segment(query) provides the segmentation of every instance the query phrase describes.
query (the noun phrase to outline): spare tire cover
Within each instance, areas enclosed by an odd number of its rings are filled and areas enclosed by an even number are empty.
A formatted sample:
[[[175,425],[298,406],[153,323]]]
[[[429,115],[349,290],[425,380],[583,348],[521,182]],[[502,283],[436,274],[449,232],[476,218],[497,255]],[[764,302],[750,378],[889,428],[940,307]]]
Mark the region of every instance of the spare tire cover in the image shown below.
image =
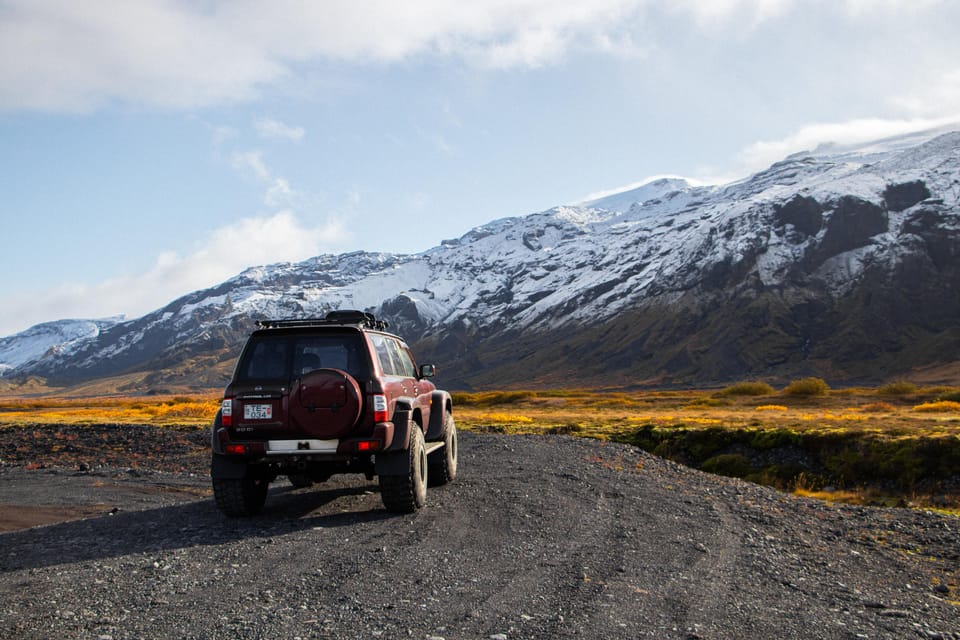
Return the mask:
[[[336,369],[319,369],[310,372],[302,377],[291,395],[290,408],[290,419],[293,427],[315,438],[326,439],[337,438],[345,434],[358,423],[362,406],[362,397],[358,383],[349,373]]]

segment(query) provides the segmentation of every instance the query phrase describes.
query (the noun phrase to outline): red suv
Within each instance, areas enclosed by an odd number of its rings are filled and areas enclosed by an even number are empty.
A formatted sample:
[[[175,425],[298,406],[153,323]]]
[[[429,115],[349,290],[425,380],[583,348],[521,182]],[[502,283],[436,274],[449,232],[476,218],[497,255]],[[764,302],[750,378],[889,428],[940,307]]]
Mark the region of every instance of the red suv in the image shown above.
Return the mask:
[[[245,345],[213,426],[211,475],[216,504],[227,516],[248,516],[258,513],[264,505],[269,483],[284,474],[297,488],[324,481],[336,473],[364,473],[370,479],[378,475],[383,502],[387,510],[410,513],[425,505],[427,483],[435,487],[453,481],[457,472],[457,436],[450,395],[430,382],[436,367],[426,364],[417,367],[411,351],[401,338],[387,332],[387,323],[360,311],[333,311],[323,319],[260,321]]]

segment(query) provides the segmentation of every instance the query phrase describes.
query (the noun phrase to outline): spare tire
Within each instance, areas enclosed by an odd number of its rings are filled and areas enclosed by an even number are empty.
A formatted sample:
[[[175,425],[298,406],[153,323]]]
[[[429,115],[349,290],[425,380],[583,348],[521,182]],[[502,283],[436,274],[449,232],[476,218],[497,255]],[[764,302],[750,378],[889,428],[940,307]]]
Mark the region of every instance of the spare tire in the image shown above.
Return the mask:
[[[305,374],[297,383],[291,393],[289,409],[291,426],[313,437],[321,439],[331,439],[343,436],[357,424],[362,410],[362,399],[359,383],[348,373],[338,369],[318,369]]]

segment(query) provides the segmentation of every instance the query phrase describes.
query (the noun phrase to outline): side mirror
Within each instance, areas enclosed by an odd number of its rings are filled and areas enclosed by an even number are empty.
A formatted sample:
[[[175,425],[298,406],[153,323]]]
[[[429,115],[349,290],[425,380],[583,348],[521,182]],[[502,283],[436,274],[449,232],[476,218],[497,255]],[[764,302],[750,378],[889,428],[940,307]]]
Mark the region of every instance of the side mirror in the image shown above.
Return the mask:
[[[419,377],[422,378],[427,378],[434,377],[436,373],[436,369],[435,365],[431,364],[424,364],[420,366]]]

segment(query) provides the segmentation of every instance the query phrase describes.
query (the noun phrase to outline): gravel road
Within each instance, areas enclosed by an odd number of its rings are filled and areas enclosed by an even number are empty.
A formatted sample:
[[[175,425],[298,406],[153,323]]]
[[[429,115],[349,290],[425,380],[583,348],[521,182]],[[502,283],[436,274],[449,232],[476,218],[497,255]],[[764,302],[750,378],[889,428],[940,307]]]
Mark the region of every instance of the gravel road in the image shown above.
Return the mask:
[[[0,537],[0,636],[25,640],[31,638],[363,638],[476,639],[565,638],[941,638],[960,640],[960,518],[910,510],[831,506],[738,481],[697,472],[625,446],[561,436],[527,437],[461,433],[461,473],[455,483],[429,491],[427,508],[408,517],[389,514],[382,507],[377,486],[360,476],[342,476],[310,489],[295,489],[284,481],[273,484],[264,514],[249,520],[225,519],[214,507],[203,463],[203,433],[171,435],[158,429],[114,426],[76,429],[70,451],[52,453],[47,468],[27,469],[21,435],[6,428],[0,434],[0,507],[4,532]],[[166,456],[136,457],[136,468],[126,468],[116,446],[102,447],[110,439],[129,440],[154,438]],[[85,440],[112,452],[98,462]],[[70,517],[80,519],[20,528]]]

